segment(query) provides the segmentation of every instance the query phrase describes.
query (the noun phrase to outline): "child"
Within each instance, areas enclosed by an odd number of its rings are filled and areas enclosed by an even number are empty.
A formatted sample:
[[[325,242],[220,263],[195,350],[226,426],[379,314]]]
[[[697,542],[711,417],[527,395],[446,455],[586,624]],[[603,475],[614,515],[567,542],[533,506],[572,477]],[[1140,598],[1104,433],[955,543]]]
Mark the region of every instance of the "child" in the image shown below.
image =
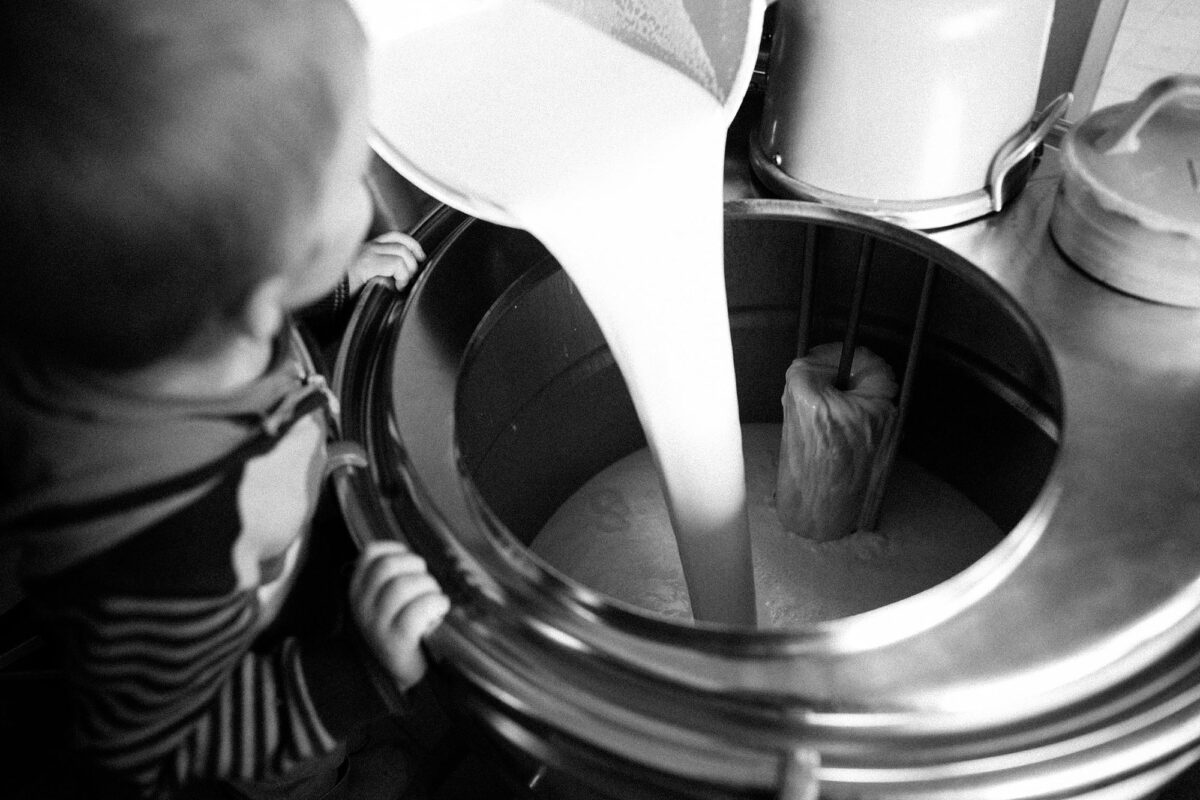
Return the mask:
[[[4,234],[0,246],[0,533],[20,542],[26,591],[45,615],[47,635],[59,648],[77,698],[79,751],[109,784],[96,792],[163,796],[200,781],[225,780],[251,796],[265,783],[293,798],[324,792],[341,762],[340,740],[358,723],[388,711],[389,680],[402,691],[420,680],[426,668],[418,642],[445,615],[449,604],[419,558],[393,542],[365,552],[350,583],[352,618],[391,679],[378,681],[351,637],[290,637],[279,616],[285,600],[300,595],[301,565],[326,532],[311,529],[332,417],[328,392],[288,318],[334,290],[352,263],[352,289],[374,274],[407,281],[421,252],[411,239],[391,237],[360,250],[371,210],[362,177],[368,160],[363,36],[342,0],[9,0],[0,32],[0,200]]]

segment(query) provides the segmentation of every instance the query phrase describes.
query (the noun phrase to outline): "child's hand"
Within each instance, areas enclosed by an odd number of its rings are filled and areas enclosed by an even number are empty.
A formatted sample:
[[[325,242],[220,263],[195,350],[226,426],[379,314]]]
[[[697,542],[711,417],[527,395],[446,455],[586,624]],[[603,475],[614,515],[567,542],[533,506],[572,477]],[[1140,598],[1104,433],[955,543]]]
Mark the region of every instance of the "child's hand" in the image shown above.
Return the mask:
[[[411,236],[400,232],[388,232],[364,244],[348,272],[350,293],[352,297],[373,277],[392,277],[397,290],[404,288],[416,272],[420,263],[425,259],[425,254],[419,242]]]
[[[356,622],[376,656],[398,683],[401,691],[408,689],[424,676],[427,664],[420,648],[420,641],[439,624],[450,608],[449,601],[427,569],[424,561],[400,542],[371,542],[361,555],[350,583],[350,603]]]

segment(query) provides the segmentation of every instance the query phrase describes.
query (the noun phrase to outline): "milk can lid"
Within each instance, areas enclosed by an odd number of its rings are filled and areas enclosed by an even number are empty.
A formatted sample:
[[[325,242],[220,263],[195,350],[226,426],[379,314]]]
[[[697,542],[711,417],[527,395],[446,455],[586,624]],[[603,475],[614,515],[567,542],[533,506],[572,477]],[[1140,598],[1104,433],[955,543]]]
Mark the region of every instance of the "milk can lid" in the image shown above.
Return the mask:
[[[1200,238],[1200,75],[1173,75],[1150,85],[1135,101],[1101,109],[1083,120],[1069,139],[1066,169],[1078,171],[1078,178],[1093,192],[1101,210],[1132,219],[1151,232]]]

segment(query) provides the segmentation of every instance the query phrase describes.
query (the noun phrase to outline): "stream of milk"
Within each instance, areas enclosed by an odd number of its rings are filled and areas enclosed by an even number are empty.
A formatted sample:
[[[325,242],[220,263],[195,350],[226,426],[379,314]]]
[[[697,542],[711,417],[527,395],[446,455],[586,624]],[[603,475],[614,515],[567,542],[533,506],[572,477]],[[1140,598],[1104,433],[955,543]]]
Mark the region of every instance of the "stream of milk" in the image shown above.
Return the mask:
[[[757,616],[746,507],[746,485],[724,285],[722,186],[727,113],[710,92],[678,71],[550,7],[528,1],[483,3],[475,13],[437,21],[402,39],[373,41],[373,123],[413,180],[445,200],[468,199],[469,209],[531,231],[564,266],[598,321],[632,395],[665,495],[694,615],[702,620],[754,626]],[[396,76],[381,86],[380,76]]]

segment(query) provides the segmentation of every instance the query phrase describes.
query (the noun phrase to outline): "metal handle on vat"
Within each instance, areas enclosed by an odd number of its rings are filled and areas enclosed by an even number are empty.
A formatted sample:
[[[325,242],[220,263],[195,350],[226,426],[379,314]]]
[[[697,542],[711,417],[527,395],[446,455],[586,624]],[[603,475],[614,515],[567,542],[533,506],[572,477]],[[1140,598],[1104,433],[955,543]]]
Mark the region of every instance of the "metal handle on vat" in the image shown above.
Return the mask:
[[[360,551],[373,541],[383,540],[376,532],[382,528],[371,522],[369,514],[359,500],[360,496],[353,484],[354,480],[370,464],[365,449],[355,441],[339,440],[329,444],[325,476],[333,485],[348,531]],[[446,637],[441,626],[429,633],[420,645],[427,661],[431,664],[441,661],[441,655],[446,649]],[[402,705],[403,701],[391,679],[367,656],[367,668],[372,678],[385,694],[392,695],[395,702]]]
[[[349,532],[357,547],[361,550],[369,543],[379,538],[374,533],[366,512],[358,501],[351,482],[353,472],[369,466],[369,461],[365,450],[361,444],[347,440],[340,440],[329,444],[325,473],[326,477],[332,482]]]
[[[1034,116],[1027,127],[1007,140],[996,153],[989,168],[987,189],[991,202],[992,212],[1001,211],[1004,201],[1003,186],[1008,173],[1032,153],[1044,140],[1055,123],[1064,117],[1072,102],[1074,96],[1069,92],[1060,95]]]

